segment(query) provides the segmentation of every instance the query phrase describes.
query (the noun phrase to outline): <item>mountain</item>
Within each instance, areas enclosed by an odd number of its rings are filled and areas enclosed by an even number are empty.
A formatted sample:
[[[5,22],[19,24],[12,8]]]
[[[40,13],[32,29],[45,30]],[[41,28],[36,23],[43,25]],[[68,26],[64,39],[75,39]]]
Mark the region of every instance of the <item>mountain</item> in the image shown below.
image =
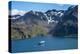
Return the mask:
[[[47,16],[52,18],[56,20],[57,17],[57,19],[63,16],[65,11],[63,10],[58,10],[52,9],[54,10],[49,10],[46,12],[44,12],[48,15]]]
[[[56,28],[58,29],[53,29],[48,33],[50,33],[56,36],[60,36],[69,35],[74,34],[78,34],[78,13],[77,9],[78,11],[78,6],[72,6],[68,8],[69,9],[65,11],[64,16],[63,16],[61,21],[57,24],[55,28]],[[69,36],[67,36],[67,37],[68,37]]]
[[[59,37],[64,36],[68,35],[68,36],[72,34],[77,34],[78,33],[77,29],[78,31],[78,25],[77,27],[78,21],[78,16],[77,18],[78,13],[77,15],[78,11],[77,13],[78,6],[71,6],[66,10],[58,10],[54,9],[46,11],[47,12],[34,11],[30,10],[32,11],[27,12],[23,15],[9,15],[9,20],[11,20],[11,35],[12,39],[16,39],[27,38],[34,37],[39,35],[44,36],[50,35],[57,36],[61,36]]]
[[[38,18],[40,20],[48,21],[47,23],[49,23],[52,22],[52,23],[60,20],[59,18],[61,18],[64,15],[64,10],[59,10],[58,11],[53,9],[53,10],[49,10],[45,12],[38,12],[38,11],[30,11],[24,14],[23,16],[19,16],[19,15],[14,15],[15,17],[12,16],[11,19],[16,19],[12,21],[24,21],[30,19],[30,18],[34,18],[33,20],[35,19],[37,20]],[[17,16],[17,17],[16,16]],[[52,21],[53,21],[53,22]]]

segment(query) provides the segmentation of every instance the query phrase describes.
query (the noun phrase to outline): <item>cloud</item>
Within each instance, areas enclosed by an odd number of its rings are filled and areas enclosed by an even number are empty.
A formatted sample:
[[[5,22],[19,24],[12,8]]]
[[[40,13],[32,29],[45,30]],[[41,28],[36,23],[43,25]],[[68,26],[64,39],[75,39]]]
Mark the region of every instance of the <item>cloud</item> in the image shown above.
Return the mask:
[[[27,12],[25,11],[16,9],[12,9],[11,11],[11,15],[17,15],[18,14],[22,16]]]

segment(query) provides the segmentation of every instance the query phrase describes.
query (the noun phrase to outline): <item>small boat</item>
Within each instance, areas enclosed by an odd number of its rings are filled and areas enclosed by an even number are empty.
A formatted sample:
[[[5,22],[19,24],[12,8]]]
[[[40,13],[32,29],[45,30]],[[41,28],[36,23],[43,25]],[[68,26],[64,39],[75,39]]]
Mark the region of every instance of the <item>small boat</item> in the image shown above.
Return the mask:
[[[45,41],[40,41],[38,44],[38,45],[43,46],[45,45]]]

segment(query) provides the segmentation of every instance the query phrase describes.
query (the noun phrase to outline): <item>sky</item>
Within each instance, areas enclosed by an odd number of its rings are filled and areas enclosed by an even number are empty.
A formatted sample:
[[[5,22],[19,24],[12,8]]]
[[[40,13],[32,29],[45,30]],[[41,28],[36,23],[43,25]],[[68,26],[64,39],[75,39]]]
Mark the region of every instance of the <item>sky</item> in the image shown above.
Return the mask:
[[[45,12],[45,11],[54,9],[59,10],[64,10],[68,9],[68,7],[72,6],[69,4],[61,4],[49,3],[38,3],[28,2],[16,1],[12,1],[11,4],[11,9],[13,10],[14,9],[26,11],[34,10],[35,11],[40,11]],[[10,4],[10,3],[9,2],[9,4]]]
[[[15,14],[23,15],[27,12],[31,11],[31,10],[35,11],[46,12],[46,11],[54,9],[59,10],[66,10],[72,5],[70,4],[63,4],[49,3],[41,3],[31,2],[17,1],[10,1],[9,4],[8,8],[9,6],[9,10],[12,10],[8,12],[11,12],[11,15],[17,15]]]

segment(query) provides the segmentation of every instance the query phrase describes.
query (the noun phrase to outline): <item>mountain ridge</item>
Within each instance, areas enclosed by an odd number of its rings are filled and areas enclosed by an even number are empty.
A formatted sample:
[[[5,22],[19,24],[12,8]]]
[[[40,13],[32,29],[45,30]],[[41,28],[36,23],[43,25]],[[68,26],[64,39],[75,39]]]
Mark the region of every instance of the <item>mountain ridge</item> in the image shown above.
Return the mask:
[[[23,16],[19,15],[9,16],[9,20],[11,20],[10,24],[11,22],[11,32],[12,36],[11,34],[12,39],[15,39],[15,37],[18,37],[16,38],[17,40],[19,36],[20,36],[20,38],[24,36],[24,38],[34,37],[40,35],[45,36],[49,35],[56,36],[61,36],[59,37],[64,36],[66,36],[66,34],[69,38],[69,35],[74,34],[78,34],[78,14],[76,13],[78,13],[77,9],[78,11],[78,6],[73,6],[75,7],[71,6],[66,10],[65,11],[63,10],[54,10],[56,9],[49,10],[45,12],[33,11],[32,10],[24,14]],[[20,35],[21,33],[22,34],[21,37]],[[17,29],[12,29],[15,28]]]

